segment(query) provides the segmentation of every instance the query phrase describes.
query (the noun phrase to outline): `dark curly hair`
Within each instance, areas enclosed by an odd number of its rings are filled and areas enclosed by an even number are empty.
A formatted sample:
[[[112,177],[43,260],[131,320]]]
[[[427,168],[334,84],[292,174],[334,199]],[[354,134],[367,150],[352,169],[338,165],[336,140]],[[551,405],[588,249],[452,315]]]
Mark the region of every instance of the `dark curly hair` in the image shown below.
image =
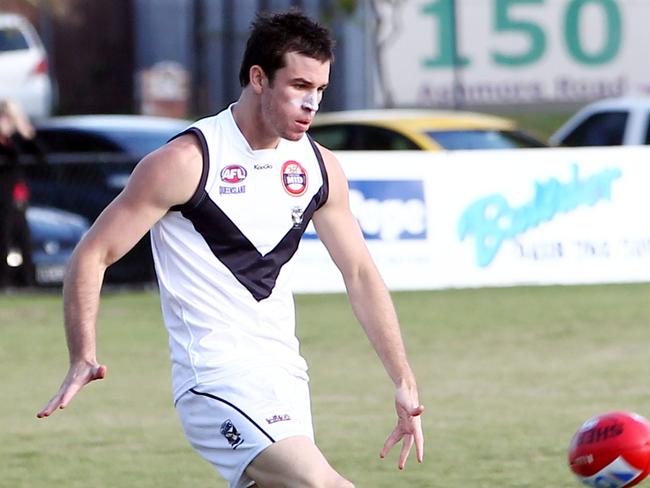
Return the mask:
[[[293,9],[286,12],[273,14],[259,13],[251,26],[251,31],[243,57],[238,80],[243,88],[250,83],[249,73],[252,66],[259,65],[268,77],[270,82],[273,82],[275,72],[285,66],[284,53],[294,52],[305,55],[323,62],[334,60],[334,42],[328,29],[318,24],[298,10]]]

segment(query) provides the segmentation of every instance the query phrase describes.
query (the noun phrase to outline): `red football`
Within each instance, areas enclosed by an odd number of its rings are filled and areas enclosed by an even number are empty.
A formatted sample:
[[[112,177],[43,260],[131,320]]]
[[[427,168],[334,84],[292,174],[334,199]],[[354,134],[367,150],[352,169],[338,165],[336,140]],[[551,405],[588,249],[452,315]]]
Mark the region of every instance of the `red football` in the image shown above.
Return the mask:
[[[587,420],[574,435],[569,446],[568,459],[571,470],[584,484],[599,488],[617,488],[628,487],[638,484],[650,473],[650,422],[639,414],[619,411],[602,414]]]

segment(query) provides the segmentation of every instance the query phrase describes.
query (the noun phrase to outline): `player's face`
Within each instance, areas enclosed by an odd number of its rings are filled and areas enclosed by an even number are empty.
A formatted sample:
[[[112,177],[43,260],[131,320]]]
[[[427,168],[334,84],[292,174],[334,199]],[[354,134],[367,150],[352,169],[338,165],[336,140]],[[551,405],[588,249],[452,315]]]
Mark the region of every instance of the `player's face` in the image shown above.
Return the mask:
[[[285,66],[276,72],[273,82],[269,84],[262,96],[262,115],[269,126],[273,128],[277,136],[290,140],[299,140],[309,128],[318,108],[329,79],[330,65],[329,61],[324,62],[296,53],[292,52],[285,54]]]

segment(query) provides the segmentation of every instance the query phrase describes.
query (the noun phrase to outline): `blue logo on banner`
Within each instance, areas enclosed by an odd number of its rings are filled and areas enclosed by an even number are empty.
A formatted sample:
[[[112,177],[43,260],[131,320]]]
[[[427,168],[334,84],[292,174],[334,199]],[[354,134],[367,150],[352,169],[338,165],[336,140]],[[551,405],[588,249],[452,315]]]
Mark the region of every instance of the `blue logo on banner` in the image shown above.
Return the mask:
[[[536,181],[534,185],[534,196],[530,201],[519,207],[512,207],[502,194],[494,194],[480,199],[471,204],[460,217],[458,228],[458,234],[461,241],[470,236],[474,236],[477,265],[487,267],[495,257],[504,241],[514,238],[553,219],[559,214],[568,213],[583,205],[592,206],[602,200],[611,200],[612,182],[622,176],[622,170],[615,168],[609,168],[591,176],[580,177],[578,165],[574,164],[571,167],[571,179],[567,182],[562,182],[555,178],[540,182]]]
[[[423,182],[419,180],[353,180],[349,182],[350,196],[350,206],[361,227],[365,239],[390,241],[401,240],[422,240],[427,238],[426,207],[425,203]],[[303,237],[309,239],[317,239],[316,233],[308,230]]]

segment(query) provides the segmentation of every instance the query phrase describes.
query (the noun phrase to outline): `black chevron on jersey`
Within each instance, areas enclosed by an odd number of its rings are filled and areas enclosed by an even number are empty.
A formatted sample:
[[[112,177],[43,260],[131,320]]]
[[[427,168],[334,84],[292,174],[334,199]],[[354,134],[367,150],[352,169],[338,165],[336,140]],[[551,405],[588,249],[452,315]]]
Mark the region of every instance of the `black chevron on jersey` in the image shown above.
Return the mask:
[[[323,185],[311,200],[303,214],[303,219],[300,225],[292,227],[269,253],[263,256],[230,218],[206,195],[198,205],[191,209],[182,211],[183,216],[192,222],[195,229],[204,239],[212,252],[231,272],[234,276],[253,296],[258,302],[270,296],[282,267],[296,253],[301,238],[313,214],[327,196],[327,185]]]

